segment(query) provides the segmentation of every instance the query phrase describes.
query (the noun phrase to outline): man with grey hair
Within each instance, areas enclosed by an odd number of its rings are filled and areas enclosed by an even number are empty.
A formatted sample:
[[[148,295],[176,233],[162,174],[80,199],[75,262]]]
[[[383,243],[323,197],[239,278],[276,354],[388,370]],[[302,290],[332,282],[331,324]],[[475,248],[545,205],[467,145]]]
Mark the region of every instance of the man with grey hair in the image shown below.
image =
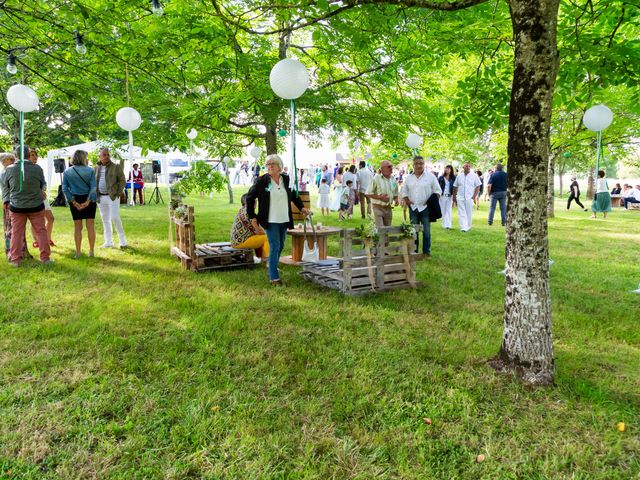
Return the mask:
[[[398,185],[392,174],[393,170],[393,165],[388,161],[382,161],[380,167],[381,173],[373,177],[366,194],[372,201],[375,224],[379,227],[392,225],[392,203],[399,206],[399,192]]]
[[[99,163],[96,167],[97,202],[100,212],[103,225],[104,239],[104,243],[100,248],[113,248],[113,226],[115,226],[119,237],[120,248],[127,248],[127,242],[119,212],[120,196],[124,189],[126,182],[122,167],[111,161],[108,147],[99,150]]]
[[[501,163],[496,163],[495,170],[488,182],[488,192],[490,199],[490,207],[488,219],[488,224],[492,226],[496,205],[499,201],[502,226],[505,226],[507,218],[506,215],[507,185],[507,174],[503,171],[503,167]]]

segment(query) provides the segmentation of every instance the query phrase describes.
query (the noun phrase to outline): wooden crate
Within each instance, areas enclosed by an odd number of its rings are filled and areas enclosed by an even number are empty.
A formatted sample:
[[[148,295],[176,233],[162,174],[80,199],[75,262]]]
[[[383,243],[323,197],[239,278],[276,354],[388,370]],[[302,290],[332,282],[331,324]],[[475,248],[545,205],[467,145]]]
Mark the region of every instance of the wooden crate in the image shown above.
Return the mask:
[[[171,216],[171,223],[175,233],[175,244],[171,248],[171,253],[179,259],[184,268],[196,272],[216,269],[245,268],[255,266],[252,249],[240,249],[232,248],[229,242],[221,242],[201,244],[196,244],[195,237],[194,210],[193,206],[188,206],[188,216],[182,220]]]
[[[415,243],[412,239],[408,246],[408,255],[404,255],[406,239],[401,238],[401,227],[381,227],[379,231],[380,238],[378,244],[373,248],[370,261],[366,253],[364,240],[356,235],[355,229],[344,229],[341,233],[341,242],[342,258],[338,259],[333,263],[327,262],[303,264],[303,270],[299,273],[306,279],[327,287],[335,289],[347,295],[361,295],[399,288],[414,288],[419,286],[415,273],[415,263],[425,255],[415,253]],[[420,230],[422,226],[416,226],[416,231]]]

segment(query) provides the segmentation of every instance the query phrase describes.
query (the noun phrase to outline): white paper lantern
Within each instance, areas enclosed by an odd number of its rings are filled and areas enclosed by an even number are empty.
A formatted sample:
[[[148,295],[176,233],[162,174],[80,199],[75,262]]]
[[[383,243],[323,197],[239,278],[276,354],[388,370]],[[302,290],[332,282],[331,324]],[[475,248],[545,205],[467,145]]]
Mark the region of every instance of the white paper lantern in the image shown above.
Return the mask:
[[[452,164],[453,167],[458,168],[460,164],[458,161],[453,161]]]
[[[250,155],[256,159],[260,157],[262,153],[262,151],[259,147],[255,146],[250,150]]]
[[[116,117],[116,122],[123,130],[128,131],[133,131],[139,128],[142,122],[141,116],[138,111],[130,107],[123,107],[117,112]]]
[[[417,149],[422,145],[423,141],[422,137],[416,134],[412,133],[407,136],[406,142],[405,142],[407,146],[408,147],[412,149]]]
[[[230,161],[231,163],[231,158],[229,156],[225,156],[223,159],[223,161],[225,165],[229,165]]]
[[[34,111],[38,108],[39,100],[37,93],[30,87],[20,84],[12,85],[7,92],[7,100],[12,107],[18,111],[26,113]]]
[[[191,129],[187,131],[186,135],[188,139],[193,140],[197,137],[198,133],[198,132],[195,128],[191,128]]]
[[[294,99],[298,98],[305,92],[309,85],[309,76],[306,68],[300,61],[293,59],[283,59],[276,64],[272,69],[270,75],[270,85],[275,94],[284,99]]]
[[[354,143],[354,147],[357,149],[359,149],[361,145],[361,141],[360,140],[356,140]]]
[[[613,117],[612,111],[604,105],[595,105],[586,111],[583,117],[583,123],[588,129],[596,132],[604,130],[612,123]]]

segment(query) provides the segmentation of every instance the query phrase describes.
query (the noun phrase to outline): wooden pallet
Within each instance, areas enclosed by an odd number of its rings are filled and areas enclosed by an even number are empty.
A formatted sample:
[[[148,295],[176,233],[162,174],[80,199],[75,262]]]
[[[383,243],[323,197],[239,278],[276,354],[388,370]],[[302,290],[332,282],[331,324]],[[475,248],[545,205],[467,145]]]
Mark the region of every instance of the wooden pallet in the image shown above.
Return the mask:
[[[416,288],[420,283],[416,281],[415,270],[415,264],[417,260],[422,259],[424,255],[415,253],[415,243],[411,242],[409,249],[409,254],[405,257],[405,240],[400,236],[401,227],[379,227],[380,240],[371,253],[371,260],[367,257],[364,240],[358,237],[354,229],[344,229],[341,233],[341,247],[343,257],[333,262],[305,263],[300,274],[306,279],[328,288],[335,289],[346,295],[361,295],[401,288]]]
[[[193,206],[188,206],[188,216],[182,220],[171,216],[172,227],[175,231],[175,245],[171,247],[171,254],[178,258],[184,268],[196,272],[216,269],[249,268],[255,266],[252,249],[240,249],[232,248],[229,242],[221,242],[201,244],[196,244],[195,239],[194,210]]]

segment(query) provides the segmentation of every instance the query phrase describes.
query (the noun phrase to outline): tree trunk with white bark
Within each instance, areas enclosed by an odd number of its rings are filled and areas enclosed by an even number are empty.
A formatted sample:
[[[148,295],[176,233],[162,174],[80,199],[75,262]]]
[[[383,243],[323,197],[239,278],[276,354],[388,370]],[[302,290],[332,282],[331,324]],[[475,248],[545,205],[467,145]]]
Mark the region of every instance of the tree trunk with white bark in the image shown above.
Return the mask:
[[[554,88],[558,65],[558,57],[556,33],[559,0],[509,0],[515,44],[514,74],[510,107],[508,158],[509,192],[506,255],[506,290],[503,339],[499,354],[489,363],[499,372],[512,372],[525,383],[536,385],[553,385],[555,372],[550,304],[546,197],[548,185],[547,173],[549,158],[549,132]]]

